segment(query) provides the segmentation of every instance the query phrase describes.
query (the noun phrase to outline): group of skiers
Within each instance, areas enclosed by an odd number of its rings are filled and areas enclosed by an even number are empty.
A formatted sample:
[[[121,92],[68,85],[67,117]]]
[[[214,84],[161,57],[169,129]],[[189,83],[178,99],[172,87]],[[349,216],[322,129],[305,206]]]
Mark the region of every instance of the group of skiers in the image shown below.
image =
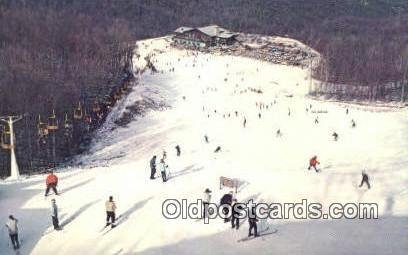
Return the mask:
[[[222,212],[224,215],[224,223],[231,222],[231,228],[238,230],[240,226],[240,214],[244,209],[242,204],[238,203],[237,199],[234,196],[234,192],[230,191],[229,193],[224,194],[220,200],[220,206],[224,206]],[[257,225],[258,220],[255,213],[255,208],[249,208],[249,210],[252,210],[252,214],[248,213],[247,217],[248,217],[249,228],[248,237],[252,236],[259,237]],[[206,188],[204,192],[203,200],[203,211],[202,215],[204,220],[208,218],[211,213],[209,210],[209,205],[211,202],[212,192],[210,189]],[[231,208],[231,213],[229,212],[229,208]],[[229,213],[230,213],[230,217],[227,217]]]
[[[317,160],[317,156],[315,154],[309,161],[309,165],[308,170],[310,170],[312,168],[317,172],[321,171],[315,167],[321,163]],[[371,187],[369,180],[369,177],[367,173],[363,170],[362,173],[362,179],[360,184],[359,187],[362,187],[364,183],[367,185],[368,189],[372,188]]]
[[[169,175],[167,168],[168,170],[168,165],[166,162],[167,157],[167,153],[164,149],[162,156],[161,160],[160,158],[159,166],[160,172],[162,179],[163,182],[167,182]],[[151,158],[150,163],[150,171],[151,169],[150,179],[155,179],[155,175],[157,170],[157,164],[156,166],[157,156],[155,155]],[[175,147],[176,151],[176,155],[179,156],[181,155],[181,149],[179,145],[178,145]]]

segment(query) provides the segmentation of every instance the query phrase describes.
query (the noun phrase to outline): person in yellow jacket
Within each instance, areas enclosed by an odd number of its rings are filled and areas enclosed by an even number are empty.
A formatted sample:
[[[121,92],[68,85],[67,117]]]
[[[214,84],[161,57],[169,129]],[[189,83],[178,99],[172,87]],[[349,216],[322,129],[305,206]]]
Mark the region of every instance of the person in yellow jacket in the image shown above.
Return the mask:
[[[110,196],[108,202],[107,200],[105,204],[106,212],[106,226],[107,226],[111,225],[112,229],[114,227],[115,219],[116,218],[115,215],[116,205],[114,201],[112,196]]]

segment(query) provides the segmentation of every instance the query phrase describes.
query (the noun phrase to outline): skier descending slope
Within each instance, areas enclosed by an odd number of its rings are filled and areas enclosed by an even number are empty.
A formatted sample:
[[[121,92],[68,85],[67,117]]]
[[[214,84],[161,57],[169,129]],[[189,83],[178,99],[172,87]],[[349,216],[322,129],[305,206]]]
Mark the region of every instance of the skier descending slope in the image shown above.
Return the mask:
[[[50,171],[50,174],[47,176],[46,181],[46,189],[45,196],[47,196],[51,187],[52,191],[53,190],[56,195],[58,195],[58,193],[56,187],[58,184],[58,177],[52,172],[54,171]]]
[[[150,161],[150,166],[151,172],[150,179],[155,179],[154,174],[155,176],[156,170],[156,155],[154,155]]]
[[[181,154],[181,149],[179,145],[176,145],[175,147],[177,156],[180,156]]]
[[[8,220],[5,226],[7,227],[8,231],[13,247],[14,250],[16,250],[20,248],[20,246],[18,238],[18,225],[17,227],[18,220],[12,215],[10,215]]]
[[[364,171],[362,171],[362,179],[360,184],[359,187],[362,187],[365,182],[367,186],[369,190],[370,188],[371,187],[369,182],[369,178],[366,172]]]
[[[106,212],[106,224],[105,228],[106,227],[110,225],[111,225],[112,228],[115,227],[114,222],[115,224],[116,215],[115,217],[116,205],[114,201],[113,202],[113,198],[114,197],[110,196],[108,202],[107,200],[105,204]]]
[[[54,200],[53,198],[51,201],[51,213],[52,221],[54,229],[55,230],[60,230],[59,222],[58,217],[58,209],[55,198]]]
[[[312,166],[314,168],[317,173],[318,171],[318,169],[316,167],[317,164],[321,164],[319,163],[321,162],[317,161],[317,156],[313,156],[309,161],[309,165],[308,170],[310,170]]]

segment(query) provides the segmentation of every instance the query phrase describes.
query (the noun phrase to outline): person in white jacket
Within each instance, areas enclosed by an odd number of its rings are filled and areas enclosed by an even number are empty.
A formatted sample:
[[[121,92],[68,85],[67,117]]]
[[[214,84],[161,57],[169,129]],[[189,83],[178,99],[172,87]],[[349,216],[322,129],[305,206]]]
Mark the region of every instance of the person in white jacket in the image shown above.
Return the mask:
[[[52,222],[55,230],[60,230],[59,222],[58,217],[58,209],[55,198],[54,200],[53,198],[51,201],[51,212]]]
[[[112,196],[110,196],[108,202],[107,200],[105,204],[106,212],[106,226],[112,225],[111,226],[112,228],[115,227],[115,223],[116,217],[115,213],[116,209],[116,205],[114,201]]]
[[[6,224],[9,234],[14,250],[19,249],[20,246],[18,238],[18,229],[17,224],[18,220],[13,217],[13,215],[9,215],[9,218]]]
[[[160,161],[160,169],[163,182],[166,182],[167,180],[167,171],[166,171],[168,166],[167,165],[165,161],[165,160],[164,156]]]
[[[210,189],[206,188],[205,192],[204,190],[203,205],[203,219],[208,218],[208,208],[211,201],[211,193],[212,191]]]

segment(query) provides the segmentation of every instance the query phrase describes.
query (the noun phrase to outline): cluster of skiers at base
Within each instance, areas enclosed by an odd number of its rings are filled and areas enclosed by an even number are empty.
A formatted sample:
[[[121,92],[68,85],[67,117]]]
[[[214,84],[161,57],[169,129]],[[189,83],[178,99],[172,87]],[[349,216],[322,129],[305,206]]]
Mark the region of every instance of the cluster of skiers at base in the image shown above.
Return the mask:
[[[220,205],[229,205],[232,211],[229,219],[227,216],[229,213],[229,208],[224,206],[223,210],[224,218],[224,223],[231,222],[231,228],[238,230],[240,226],[240,217],[239,219],[240,214],[243,210],[242,204],[238,203],[236,198],[234,198],[234,192],[230,191],[229,193],[223,195],[220,201]],[[248,213],[248,218],[249,228],[248,237],[254,236],[257,237],[259,236],[257,224],[258,220],[255,213],[255,206],[250,210],[252,210],[252,215]],[[209,214],[213,214],[209,210],[209,205],[211,202],[211,195],[212,191],[208,188],[204,190],[203,205],[203,219],[209,218]]]
[[[232,228],[238,229],[240,225],[238,216],[235,210],[242,210],[242,208],[235,209],[234,205],[240,206],[235,198],[234,199],[232,190],[230,193],[224,195],[221,199],[220,204],[229,204],[233,209],[233,211],[230,218],[225,218],[225,222],[230,221]],[[18,229],[17,224],[18,220],[12,215],[10,215],[6,225],[14,249],[19,249],[20,246],[18,236]],[[115,213],[116,209],[116,205],[111,195],[105,204],[106,212],[106,227],[110,225],[112,228],[116,226],[115,223],[116,217]],[[57,189],[58,181],[58,177],[51,171],[46,178],[46,187],[45,196],[48,196],[50,189],[57,195],[59,195]],[[57,230],[61,230],[58,217],[58,207],[54,198],[51,201],[50,213],[54,229]],[[166,170],[168,166],[165,161],[167,157],[166,151],[164,151],[160,162],[160,169],[163,182],[166,182],[168,174]],[[203,206],[203,216],[208,218],[208,206],[211,200],[211,190],[206,189],[204,193]],[[254,230],[254,235],[258,237],[257,226],[258,219],[254,218],[248,218],[249,226],[249,236],[252,236],[252,230]],[[309,161],[308,171],[312,168],[317,172],[319,171],[316,166],[321,163],[317,160],[317,156],[313,156]],[[156,172],[156,156],[153,156],[150,162],[151,172],[150,178],[153,179]],[[366,184],[369,190],[370,188],[369,177],[364,170],[362,173],[362,179],[359,188]],[[177,156],[181,155],[180,145],[176,147]],[[224,208],[224,214],[228,215],[228,208]]]

